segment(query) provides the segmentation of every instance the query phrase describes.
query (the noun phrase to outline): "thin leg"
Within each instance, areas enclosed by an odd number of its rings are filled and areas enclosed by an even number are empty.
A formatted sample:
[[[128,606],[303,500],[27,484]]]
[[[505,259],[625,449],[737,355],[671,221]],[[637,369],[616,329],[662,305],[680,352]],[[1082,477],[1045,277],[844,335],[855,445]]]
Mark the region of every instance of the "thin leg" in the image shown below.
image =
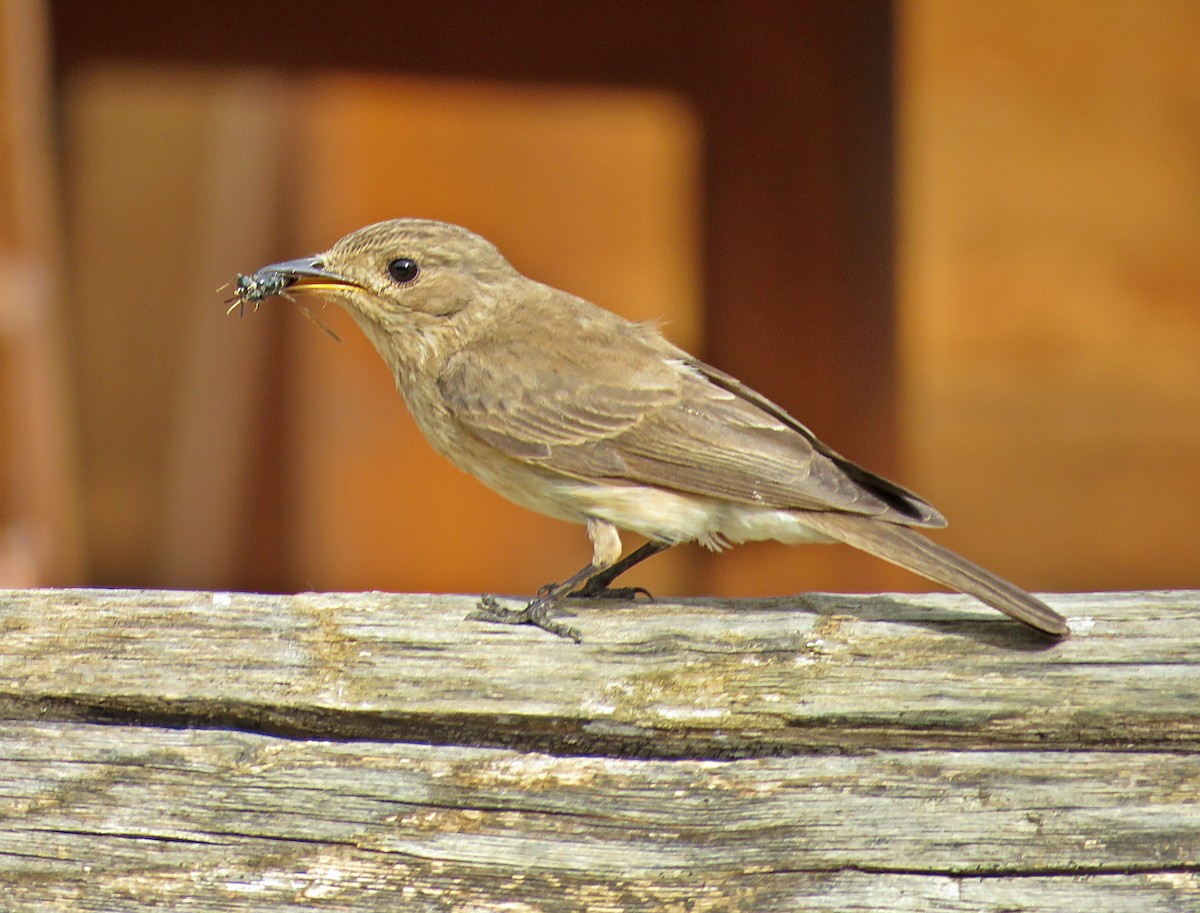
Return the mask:
[[[629,587],[613,588],[609,585],[619,576],[637,564],[670,547],[670,543],[662,542],[648,541],[611,566],[592,575],[578,588],[569,592],[567,596],[583,598],[609,598],[632,599],[641,594],[654,598],[644,587]]]

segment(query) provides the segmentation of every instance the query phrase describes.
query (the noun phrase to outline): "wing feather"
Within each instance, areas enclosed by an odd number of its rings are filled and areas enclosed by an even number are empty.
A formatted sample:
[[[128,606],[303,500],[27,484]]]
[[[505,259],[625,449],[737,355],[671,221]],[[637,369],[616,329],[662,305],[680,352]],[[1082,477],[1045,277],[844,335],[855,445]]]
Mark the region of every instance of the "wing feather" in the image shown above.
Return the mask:
[[[654,336],[625,333],[615,347],[606,333],[577,333],[563,351],[548,343],[539,347],[520,338],[490,339],[459,351],[446,362],[438,383],[445,407],[465,429],[510,456],[575,478],[639,483],[721,499],[781,509],[833,510],[885,517],[907,524],[941,525],[940,515],[916,496],[855,466],[824,446],[806,429],[773,403],[726,375],[693,359]]]

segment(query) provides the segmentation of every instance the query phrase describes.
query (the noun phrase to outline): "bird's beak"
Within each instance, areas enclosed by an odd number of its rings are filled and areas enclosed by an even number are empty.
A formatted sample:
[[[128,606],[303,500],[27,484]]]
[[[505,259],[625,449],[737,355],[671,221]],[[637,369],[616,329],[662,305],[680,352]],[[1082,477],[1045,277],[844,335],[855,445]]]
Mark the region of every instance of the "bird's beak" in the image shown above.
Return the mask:
[[[335,290],[360,287],[357,283],[347,278],[325,269],[319,257],[306,257],[265,266],[255,273],[255,278],[264,282],[279,281],[289,290]]]

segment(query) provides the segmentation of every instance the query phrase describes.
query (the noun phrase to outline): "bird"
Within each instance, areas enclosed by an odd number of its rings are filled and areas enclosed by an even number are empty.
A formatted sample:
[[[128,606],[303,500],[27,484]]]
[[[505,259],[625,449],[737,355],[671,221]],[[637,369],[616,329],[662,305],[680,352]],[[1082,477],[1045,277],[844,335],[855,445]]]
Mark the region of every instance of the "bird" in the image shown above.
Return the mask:
[[[631,597],[645,590],[611,586],[619,575],[665,548],[692,541],[713,549],[753,540],[777,540],[787,544],[841,542],[958,590],[1053,638],[1068,636],[1068,622],[1037,597],[931,540],[921,531],[946,526],[946,519],[919,495],[848,460],[820,441],[813,432],[765,396],[669,342],[654,323],[633,322],[580,297],[533,280],[517,271],[491,242],[461,226],[427,219],[403,218],[378,222],[349,233],[323,253],[266,266],[235,282],[235,301],[316,293],[340,305],[367,336],[388,367],[418,427],[436,452],[520,506],[585,527],[594,551],[589,564],[561,582],[547,584],[521,609],[505,609],[492,596],[483,596],[470,618],[505,624],[528,624],[579,642],[581,633],[555,616],[567,597]],[[621,530],[641,534],[648,541],[622,557]]]

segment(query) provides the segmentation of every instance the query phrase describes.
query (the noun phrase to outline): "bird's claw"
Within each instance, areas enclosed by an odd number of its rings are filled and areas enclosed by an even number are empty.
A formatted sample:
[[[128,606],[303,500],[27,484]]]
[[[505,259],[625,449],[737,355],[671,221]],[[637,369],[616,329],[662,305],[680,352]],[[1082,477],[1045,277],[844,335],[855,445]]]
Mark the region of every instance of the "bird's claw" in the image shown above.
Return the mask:
[[[612,599],[634,601],[640,596],[644,596],[648,601],[653,602],[654,598],[651,592],[645,588],[640,586],[624,587],[611,587],[603,585],[593,587],[589,584],[586,584],[568,594],[568,598],[589,598]]]
[[[654,598],[652,594],[648,589],[639,586],[623,587],[612,587],[605,584],[595,584],[590,581],[575,589],[564,594],[562,598],[589,598],[634,601],[640,596],[644,596],[648,601],[653,602]],[[539,588],[536,595],[536,600],[543,600],[551,597],[561,585],[557,583],[548,583]]]
[[[500,605],[494,597],[487,595],[481,597],[475,610],[468,615],[467,619],[500,624],[528,624],[542,629],[557,636],[568,638],[577,643],[582,642],[582,635],[576,628],[550,618],[549,613],[554,604],[539,592],[539,596],[522,609],[518,610],[507,609]]]

